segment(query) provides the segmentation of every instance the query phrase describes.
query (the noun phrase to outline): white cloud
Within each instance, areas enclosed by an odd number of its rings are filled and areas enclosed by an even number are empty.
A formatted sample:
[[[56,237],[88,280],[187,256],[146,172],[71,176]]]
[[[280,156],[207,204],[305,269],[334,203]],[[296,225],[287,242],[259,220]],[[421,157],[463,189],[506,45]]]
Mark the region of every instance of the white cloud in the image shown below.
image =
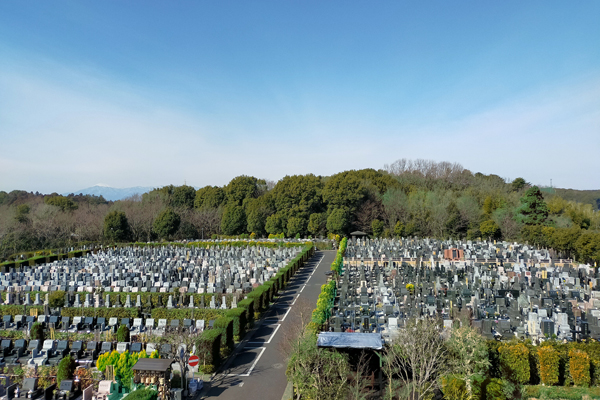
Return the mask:
[[[600,149],[600,78],[590,78],[582,83],[553,88],[506,101],[496,107],[457,120],[404,122],[390,129],[390,121],[374,121],[358,115],[315,118],[308,105],[302,118],[293,117],[294,109],[286,108],[288,119],[269,125],[269,112],[255,117],[268,130],[254,131],[233,115],[227,121],[182,111],[163,103],[159,95],[150,94],[98,73],[45,65],[46,70],[3,68],[0,64],[0,139],[4,148],[0,156],[0,190],[20,189],[45,192],[65,192],[91,186],[96,182],[108,182],[112,187],[151,186],[188,183],[195,186],[224,185],[233,177],[243,174],[276,180],[287,174],[313,173],[327,175],[349,169],[378,168],[399,158],[422,158],[459,162],[475,172],[494,173],[511,179],[520,176],[535,183],[546,184],[552,177],[556,186],[592,189],[600,188],[595,157]]]

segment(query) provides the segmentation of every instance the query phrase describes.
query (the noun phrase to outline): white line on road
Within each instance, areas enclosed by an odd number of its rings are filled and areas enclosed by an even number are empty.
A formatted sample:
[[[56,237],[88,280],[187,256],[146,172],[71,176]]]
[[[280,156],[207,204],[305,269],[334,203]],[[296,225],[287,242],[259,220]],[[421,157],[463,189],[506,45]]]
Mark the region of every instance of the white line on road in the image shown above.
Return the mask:
[[[277,324],[277,326],[274,331],[269,338],[268,341],[262,342],[247,342],[247,344],[270,344],[270,343],[280,327],[281,327],[281,324]]]
[[[284,321],[291,310],[291,307],[289,307],[283,318],[281,319],[282,323]]]
[[[299,290],[299,294],[300,292],[301,294],[304,289],[306,285],[307,284],[303,285],[300,291]]]
[[[295,305],[296,302],[300,295],[298,294],[294,300],[291,304],[291,306]]]
[[[252,365],[245,374],[223,374],[224,376],[233,377],[249,377],[254,368],[266,349],[266,347],[258,347],[260,348],[255,348],[252,350],[257,349],[261,349],[261,351],[258,356],[254,361]]]
[[[262,349],[260,353],[254,362],[251,367],[248,371],[247,374],[239,375],[242,376],[250,376],[257,363],[263,354],[266,349],[266,347],[262,347],[261,349]]]

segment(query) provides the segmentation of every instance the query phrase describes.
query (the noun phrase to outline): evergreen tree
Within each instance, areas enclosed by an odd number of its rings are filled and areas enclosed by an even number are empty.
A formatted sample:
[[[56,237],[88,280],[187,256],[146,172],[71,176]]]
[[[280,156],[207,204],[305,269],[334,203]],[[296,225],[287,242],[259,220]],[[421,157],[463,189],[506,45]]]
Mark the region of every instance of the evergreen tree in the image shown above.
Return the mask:
[[[108,213],[105,217],[104,222],[104,236],[108,239],[114,241],[124,241],[130,238],[130,229],[128,221],[126,216],[124,212],[118,211],[113,211]]]
[[[519,220],[526,225],[540,225],[545,223],[549,214],[549,210],[547,205],[540,190],[536,185],[527,190],[524,196],[520,198],[521,206],[519,209]]]
[[[170,208],[166,208],[160,213],[154,221],[153,226],[153,230],[159,237],[164,238],[168,238],[172,236],[178,229],[180,224],[180,216],[176,213]]]

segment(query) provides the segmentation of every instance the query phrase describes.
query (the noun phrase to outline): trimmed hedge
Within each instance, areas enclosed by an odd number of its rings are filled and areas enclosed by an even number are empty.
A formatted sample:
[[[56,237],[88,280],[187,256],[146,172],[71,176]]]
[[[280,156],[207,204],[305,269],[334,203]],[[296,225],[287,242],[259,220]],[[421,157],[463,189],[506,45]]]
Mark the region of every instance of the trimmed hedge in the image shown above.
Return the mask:
[[[237,337],[239,341],[245,336],[247,323],[248,323],[247,316],[247,310],[243,308],[239,308],[227,310],[226,316],[233,320],[233,333],[234,337]]]
[[[553,347],[549,346],[543,346],[538,349],[539,370],[541,382],[545,385],[556,385],[559,381],[559,364],[560,358],[558,352]]]
[[[187,308],[179,309],[153,308],[150,316],[156,320],[161,319],[167,319],[167,321],[170,325],[171,320],[177,319],[179,320],[188,319],[192,319],[192,315],[194,320],[215,320],[223,316],[228,310],[214,309],[191,309]]]
[[[222,342],[221,344],[223,348],[227,348],[230,351],[232,351],[234,347],[234,323],[232,318],[224,316],[216,320],[214,324],[214,329],[220,329],[222,332]]]
[[[249,298],[243,300],[238,303],[238,308],[243,309],[246,311],[246,319],[248,326],[252,325],[254,321],[254,300]]]
[[[527,346],[523,343],[511,343],[501,345],[498,350],[500,354],[500,368],[505,378],[512,382],[516,382],[522,384],[529,383],[530,375],[529,352]]]
[[[200,359],[199,371],[206,373],[211,373],[215,371],[221,363],[220,355],[222,332],[220,329],[209,329],[203,331],[196,343],[197,352]]]
[[[119,318],[138,318],[139,314],[139,310],[136,308],[131,308],[117,307],[113,308],[101,307],[97,308],[91,307],[84,308],[74,307],[63,307],[61,310],[61,316],[66,317],[86,316],[91,317],[99,317],[110,318],[114,317]]]
[[[44,306],[34,306],[12,305],[2,305],[0,308],[0,316],[9,315],[14,316],[19,315],[30,316],[30,310],[35,309],[37,310],[39,315],[43,314],[44,310]]]
[[[571,349],[569,352],[569,368],[571,377],[573,381],[574,385],[578,386],[589,387],[591,381],[590,372],[590,358],[587,353],[583,351],[575,349]]]

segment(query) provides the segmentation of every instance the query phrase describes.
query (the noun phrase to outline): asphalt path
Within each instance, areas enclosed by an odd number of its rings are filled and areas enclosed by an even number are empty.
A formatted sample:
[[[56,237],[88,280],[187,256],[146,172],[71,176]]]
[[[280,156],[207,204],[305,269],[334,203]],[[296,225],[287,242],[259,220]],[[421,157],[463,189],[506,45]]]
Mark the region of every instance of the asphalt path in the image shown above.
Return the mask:
[[[296,274],[288,284],[285,290],[281,293],[254,330],[248,334],[224,367],[212,378],[208,392],[203,398],[218,398],[224,400],[254,399],[269,400],[281,400],[287,385],[287,379],[285,375],[286,363],[281,346],[298,325],[300,312],[314,308],[322,286],[327,280],[326,274],[335,258],[336,251],[319,251],[314,254]]]

